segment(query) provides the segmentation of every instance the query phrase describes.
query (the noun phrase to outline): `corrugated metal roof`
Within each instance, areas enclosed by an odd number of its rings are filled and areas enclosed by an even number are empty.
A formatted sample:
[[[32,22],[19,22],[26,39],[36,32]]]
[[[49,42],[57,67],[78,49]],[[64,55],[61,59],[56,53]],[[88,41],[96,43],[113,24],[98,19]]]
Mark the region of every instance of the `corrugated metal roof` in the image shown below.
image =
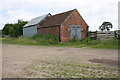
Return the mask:
[[[52,15],[49,13],[35,18],[34,18],[25,25],[22,27],[25,27],[38,24],[39,23],[43,20],[49,15]]]

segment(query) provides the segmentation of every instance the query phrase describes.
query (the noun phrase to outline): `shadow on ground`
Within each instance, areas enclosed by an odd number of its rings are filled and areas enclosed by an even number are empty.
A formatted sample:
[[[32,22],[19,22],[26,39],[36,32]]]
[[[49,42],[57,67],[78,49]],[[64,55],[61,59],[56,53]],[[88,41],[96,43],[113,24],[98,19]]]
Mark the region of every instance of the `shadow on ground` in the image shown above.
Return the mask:
[[[112,66],[117,67],[118,67],[118,60],[105,59],[91,59],[89,60],[90,62],[99,63]]]

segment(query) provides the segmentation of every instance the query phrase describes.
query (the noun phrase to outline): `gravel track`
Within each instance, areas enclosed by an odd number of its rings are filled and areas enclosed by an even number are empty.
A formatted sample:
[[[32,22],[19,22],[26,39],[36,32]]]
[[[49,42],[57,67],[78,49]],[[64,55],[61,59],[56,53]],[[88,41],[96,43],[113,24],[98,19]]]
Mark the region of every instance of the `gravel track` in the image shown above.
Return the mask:
[[[3,44],[2,47],[2,77],[5,78],[24,78],[33,77],[26,74],[28,73],[24,71],[24,69],[31,65],[40,64],[42,64],[44,62],[46,64],[51,64],[48,62],[61,62],[59,61],[66,63],[70,62],[71,63],[75,64],[79,63],[84,64],[100,64],[108,66],[112,66],[114,67],[117,65],[111,63],[114,62],[118,60],[118,50],[113,50],[99,49],[85,48],[87,47],[81,48],[76,48],[58,47],[53,47],[35,46],[29,46],[19,45]],[[107,62],[102,64],[102,62],[98,61],[98,63],[94,61],[95,59],[102,60],[104,62],[103,60],[109,60],[107,64]]]

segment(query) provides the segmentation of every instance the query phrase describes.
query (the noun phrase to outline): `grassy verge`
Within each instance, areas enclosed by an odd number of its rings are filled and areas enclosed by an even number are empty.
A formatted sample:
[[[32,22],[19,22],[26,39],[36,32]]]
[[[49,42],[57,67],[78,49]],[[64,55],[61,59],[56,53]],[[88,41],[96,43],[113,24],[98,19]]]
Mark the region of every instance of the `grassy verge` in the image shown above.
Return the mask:
[[[109,49],[118,49],[118,41],[117,39],[103,40],[91,40],[90,38],[86,38],[80,41],[74,40],[70,42],[66,42],[66,43],[59,42],[58,36],[52,35],[36,35],[32,37],[26,37],[12,38],[4,38],[0,39],[0,41],[1,39],[3,43],[16,44],[24,45],[28,45],[43,46],[51,46],[66,47],[73,47],[77,48],[88,47],[94,48]]]
[[[120,42],[116,39],[111,39],[109,40],[99,41],[99,44],[91,46],[92,48],[96,48],[109,49],[120,49],[120,47],[117,45],[120,44]]]

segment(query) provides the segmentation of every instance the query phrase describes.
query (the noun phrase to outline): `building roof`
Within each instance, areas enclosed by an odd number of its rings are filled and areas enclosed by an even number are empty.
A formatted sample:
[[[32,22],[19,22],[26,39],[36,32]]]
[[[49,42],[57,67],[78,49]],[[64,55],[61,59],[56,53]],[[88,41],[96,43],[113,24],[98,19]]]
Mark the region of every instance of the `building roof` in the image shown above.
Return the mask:
[[[22,27],[26,27],[30,26],[35,25],[42,22],[47,16],[52,15],[49,13],[35,18],[34,18],[25,25]]]
[[[50,16],[46,19],[42,25],[39,26],[44,27],[45,27],[58,25],[62,24],[67,18],[67,17],[76,9],[72,10],[58,14],[51,16]]]
[[[40,26],[38,27],[48,27],[52,26],[61,25],[68,17],[72,12],[76,10],[77,9],[75,9],[65,12],[54,15],[52,15],[49,13],[38,17],[34,18],[30,21],[24,26],[22,27],[27,27],[39,24]],[[87,26],[87,24],[83,18],[82,17],[83,20],[86,24]]]

